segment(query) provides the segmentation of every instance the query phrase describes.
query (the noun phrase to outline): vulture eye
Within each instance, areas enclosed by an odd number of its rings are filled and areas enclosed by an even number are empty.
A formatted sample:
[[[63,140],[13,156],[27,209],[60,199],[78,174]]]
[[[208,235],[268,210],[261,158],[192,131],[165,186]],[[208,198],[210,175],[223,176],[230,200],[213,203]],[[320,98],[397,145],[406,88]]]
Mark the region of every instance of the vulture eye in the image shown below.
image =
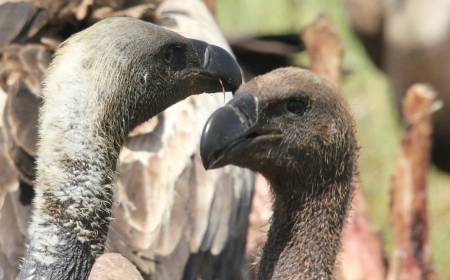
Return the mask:
[[[164,53],[164,61],[169,65],[171,69],[177,71],[185,68],[186,64],[185,49],[183,46],[179,45],[174,45],[167,47]]]
[[[285,110],[291,113],[298,115],[302,115],[306,110],[308,106],[308,102],[306,100],[302,99],[289,99],[285,104]]]

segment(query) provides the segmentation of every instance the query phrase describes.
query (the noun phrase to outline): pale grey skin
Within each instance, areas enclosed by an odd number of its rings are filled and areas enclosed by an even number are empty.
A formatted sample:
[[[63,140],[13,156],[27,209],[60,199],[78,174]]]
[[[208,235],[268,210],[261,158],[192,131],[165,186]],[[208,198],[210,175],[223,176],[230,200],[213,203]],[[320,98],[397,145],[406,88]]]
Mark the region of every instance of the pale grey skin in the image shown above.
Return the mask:
[[[357,152],[358,148],[355,135],[354,122],[344,99],[333,85],[308,71],[295,68],[281,68],[253,79],[239,88],[234,99],[213,113],[205,126],[201,142],[201,153],[203,162],[206,168],[216,168],[229,164],[252,169],[261,173],[270,183],[274,198],[272,222],[259,266],[258,279],[264,280],[271,279],[333,279],[334,267],[340,244],[340,238],[353,190],[353,180],[356,169]]]
[[[19,279],[86,279],[96,257],[103,252],[111,215],[112,187],[118,155],[129,131],[142,122],[189,95],[223,90],[219,80],[224,81],[225,90],[234,90],[241,82],[240,70],[233,57],[224,50],[199,41],[187,39],[175,33],[149,23],[129,18],[110,18],[100,22],[68,39],[57,52],[48,72],[44,85],[44,103],[40,112],[39,141],[37,166],[36,195],[30,230],[30,241]]]

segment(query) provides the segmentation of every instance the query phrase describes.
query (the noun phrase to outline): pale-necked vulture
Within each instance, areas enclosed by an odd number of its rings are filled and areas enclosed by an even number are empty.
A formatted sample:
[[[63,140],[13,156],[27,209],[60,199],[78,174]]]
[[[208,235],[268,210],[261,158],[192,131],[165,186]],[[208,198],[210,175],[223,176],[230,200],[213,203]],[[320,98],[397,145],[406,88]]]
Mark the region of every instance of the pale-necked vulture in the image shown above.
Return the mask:
[[[339,250],[341,233],[351,199],[353,177],[356,169],[357,147],[354,130],[354,122],[344,99],[330,83],[306,70],[295,68],[282,68],[258,77],[240,87],[235,98],[212,114],[205,126],[201,141],[201,157],[206,168],[216,168],[231,164],[261,172],[270,183],[274,196],[274,211],[268,237],[259,265],[258,279],[332,279],[336,256]]]
[[[112,206],[113,219],[108,236],[107,251],[119,252],[134,263],[145,278],[158,279],[194,279],[200,277],[204,279],[225,279],[241,277],[248,215],[253,185],[253,174],[234,168],[208,173],[202,167],[197,149],[201,130],[209,114],[223,102],[223,96],[203,96],[191,97],[170,108],[131,131],[119,155],[118,175],[114,182],[114,202]],[[225,48],[230,49],[202,2],[195,0],[184,1],[168,0],[161,4],[156,1],[128,2],[83,1],[81,5],[72,1],[20,2],[0,5],[1,23],[7,22],[11,28],[1,30],[4,39],[1,46],[1,85],[7,95],[0,94],[3,112],[1,165],[3,170],[10,170],[0,176],[0,269],[6,279],[15,279],[20,258],[24,255],[31,200],[33,196],[34,162],[36,155],[38,109],[42,100],[41,83],[56,46],[71,34],[79,31],[105,17],[114,16],[131,16],[151,21],[177,31],[190,38],[197,38]],[[119,106],[112,98],[107,100],[110,104],[111,125],[122,127],[125,123],[115,122],[113,110],[125,105],[134,106],[127,101]],[[110,51],[99,43],[94,48],[99,55],[107,57]],[[153,79],[145,75],[136,81],[136,86],[144,87]],[[103,86],[113,89],[119,81],[99,79]],[[168,95],[164,101],[159,100],[161,108],[177,101]],[[128,60],[126,56],[117,55],[115,66],[119,67]],[[92,79],[103,72],[113,73],[112,68],[106,68],[92,74]],[[94,61],[85,61],[82,67],[98,67]],[[83,99],[72,94],[74,106]],[[107,131],[114,127],[105,123],[99,127]],[[157,87],[170,90],[170,86],[161,82]],[[74,135],[69,141],[87,141]],[[216,83],[209,86],[220,91],[221,87]],[[121,31],[119,26],[117,31],[107,29],[105,33]],[[72,112],[61,107],[58,112]],[[129,119],[128,121],[139,122],[144,119]],[[90,125],[74,125],[87,129]],[[136,60],[136,67],[144,61]],[[227,87],[225,78],[222,86]],[[175,48],[173,54],[181,51]],[[168,54],[167,59],[171,59],[172,54]],[[65,211],[75,211],[67,207]],[[203,90],[199,87],[193,90]],[[152,113],[157,111],[155,106]]]

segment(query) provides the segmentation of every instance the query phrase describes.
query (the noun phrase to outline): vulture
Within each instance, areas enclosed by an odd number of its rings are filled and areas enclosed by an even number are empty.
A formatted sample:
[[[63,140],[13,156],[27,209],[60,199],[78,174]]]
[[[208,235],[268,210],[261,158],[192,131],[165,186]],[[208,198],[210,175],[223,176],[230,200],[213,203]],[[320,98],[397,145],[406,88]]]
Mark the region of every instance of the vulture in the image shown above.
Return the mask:
[[[228,90],[238,79],[226,54],[207,44],[191,40],[199,46],[187,48],[187,40],[161,28],[173,30],[188,38],[199,39],[231,51],[204,4],[198,0],[136,1],[55,1],[19,1],[0,4],[0,26],[9,28],[0,29],[0,85],[5,94],[0,92],[1,133],[0,167],[3,172],[0,177],[0,279],[15,279],[23,257],[23,278],[34,270],[44,273],[46,265],[63,258],[68,266],[56,268],[61,273],[86,275],[94,257],[79,259],[76,254],[98,254],[103,251],[120,253],[134,264],[145,279],[240,279],[246,275],[243,268],[245,240],[255,175],[250,172],[232,167],[207,173],[202,167],[198,147],[202,127],[207,118],[224,100],[221,94],[192,96],[157,115],[161,110],[194,92]],[[163,36],[147,49],[162,47],[170,37],[185,43],[175,47],[154,66],[157,76],[141,75],[137,69],[152,65],[150,57],[129,57],[123,53],[128,50],[136,55],[145,50],[141,44],[130,45],[132,40],[145,41],[146,32],[134,33],[111,20],[101,36],[88,31],[75,36],[62,46],[49,73],[47,68],[58,45],[71,35],[111,16],[127,16],[149,21],[161,27],[125,21],[141,30],[153,29]],[[165,78],[172,71],[189,66],[202,52],[209,56],[200,67],[222,63],[215,76],[208,77],[197,71],[186,72],[185,83],[169,84]],[[111,185],[103,193],[94,191],[78,192],[61,189],[49,195],[41,185],[92,185],[92,180],[102,185]],[[56,71],[59,62],[76,67],[75,71],[90,69],[89,78],[96,82],[89,85],[80,83],[69,67]],[[150,85],[162,93],[154,102],[131,93],[133,88],[143,90]],[[72,131],[91,131],[95,127],[102,131],[101,137],[109,140],[91,147],[92,137],[84,137]],[[77,207],[68,207],[77,202],[92,211],[80,216],[82,223],[67,221],[68,215],[77,216]],[[67,242],[51,247],[62,238],[69,238],[73,231],[83,240],[81,248]],[[47,92],[55,93],[44,104],[47,117],[41,116],[41,131],[37,131],[39,109]],[[55,226],[73,230],[67,236],[45,235],[46,230],[56,230]],[[89,165],[91,161],[107,163],[109,172],[100,176],[87,176],[90,170],[99,175],[103,167]],[[113,65],[99,65],[99,59],[82,60],[83,55],[90,56],[94,51]],[[112,50],[105,40],[114,34],[124,37]],[[32,201],[37,187],[39,191],[31,229]],[[88,91],[105,92],[105,99],[83,95]],[[79,47],[79,40],[86,36],[91,49]],[[44,222],[49,216],[65,222],[58,225]],[[120,108],[125,108],[136,115],[119,116]],[[59,150],[68,141],[72,143],[66,153]],[[118,71],[137,71],[130,75],[117,76]],[[122,99],[114,98],[120,87],[124,88]],[[47,74],[45,95],[40,85]],[[178,58],[189,49],[188,61]],[[174,67],[164,67],[164,63],[174,59]],[[26,240],[31,240],[28,253],[25,257]],[[93,200],[98,207],[88,208],[88,202]],[[110,226],[105,243],[105,227],[109,222]],[[66,81],[70,86],[59,86],[55,83]],[[104,118],[104,122],[80,122]],[[108,136],[113,133],[123,138],[118,140]],[[36,167],[38,152],[48,156],[39,159]],[[95,217],[93,221],[86,227],[88,216]],[[53,130],[44,126],[57,126],[59,132]],[[36,233],[47,238],[42,239],[29,233]],[[180,92],[186,89],[182,96],[170,93]],[[86,144],[91,151],[82,152]],[[41,263],[39,268],[34,264],[36,259]],[[109,78],[99,78],[105,72]],[[127,134],[127,130],[142,122]],[[91,110],[84,112],[76,106]],[[50,254],[38,254],[44,250]],[[68,134],[60,134],[66,129]]]
[[[222,49],[197,40],[188,40],[175,33],[141,20],[121,17],[113,17],[101,21],[66,40],[57,51],[44,81],[43,96],[44,101],[40,111],[39,142],[37,153],[36,194],[29,232],[31,237],[18,279],[87,279],[96,257],[103,254],[110,222],[113,191],[112,185],[120,150],[131,130],[171,105],[193,94],[219,91],[222,85],[225,90],[235,90],[242,80],[239,67],[232,56]]]
[[[442,0],[434,1],[432,6],[428,0],[403,1],[361,0],[345,0],[346,7],[354,29],[375,64],[385,71],[394,89],[396,105],[400,114],[402,102],[408,88],[415,83],[426,83],[432,86],[439,94],[439,98],[443,103],[443,107],[433,115],[433,129],[432,160],[441,169],[450,172],[450,123],[450,81],[448,77],[450,70],[450,6],[450,0]]]
[[[333,85],[308,71],[297,68],[281,68],[253,79],[239,88],[235,98],[212,114],[205,125],[201,140],[201,156],[205,168],[212,169],[231,164],[260,172],[269,182],[274,195],[273,215],[268,237],[259,264],[258,279],[332,279],[336,257],[340,244],[340,237],[350,203],[353,189],[353,177],[356,169],[357,151],[357,143],[355,138],[354,121],[344,100]]]

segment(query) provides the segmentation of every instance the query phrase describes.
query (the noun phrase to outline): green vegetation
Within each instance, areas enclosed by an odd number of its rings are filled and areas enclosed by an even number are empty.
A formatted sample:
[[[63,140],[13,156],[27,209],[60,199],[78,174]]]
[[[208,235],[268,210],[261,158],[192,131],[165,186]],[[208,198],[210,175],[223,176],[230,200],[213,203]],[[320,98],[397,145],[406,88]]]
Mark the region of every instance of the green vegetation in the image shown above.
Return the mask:
[[[344,44],[345,50],[344,69],[349,70],[349,74],[345,76],[343,83],[343,93],[347,96],[357,121],[361,148],[360,167],[363,190],[369,204],[373,221],[383,234],[387,252],[392,248],[392,235],[389,224],[389,186],[394,167],[401,128],[395,111],[391,92],[386,79],[371,63],[357,39],[353,35],[341,1],[331,0],[222,0],[217,0],[217,15],[220,24],[226,34],[297,32],[305,25],[309,23],[320,14],[326,15],[334,24]],[[450,208],[450,177],[437,171],[433,170],[429,182],[429,200],[432,254],[435,270],[442,280],[450,277]]]

